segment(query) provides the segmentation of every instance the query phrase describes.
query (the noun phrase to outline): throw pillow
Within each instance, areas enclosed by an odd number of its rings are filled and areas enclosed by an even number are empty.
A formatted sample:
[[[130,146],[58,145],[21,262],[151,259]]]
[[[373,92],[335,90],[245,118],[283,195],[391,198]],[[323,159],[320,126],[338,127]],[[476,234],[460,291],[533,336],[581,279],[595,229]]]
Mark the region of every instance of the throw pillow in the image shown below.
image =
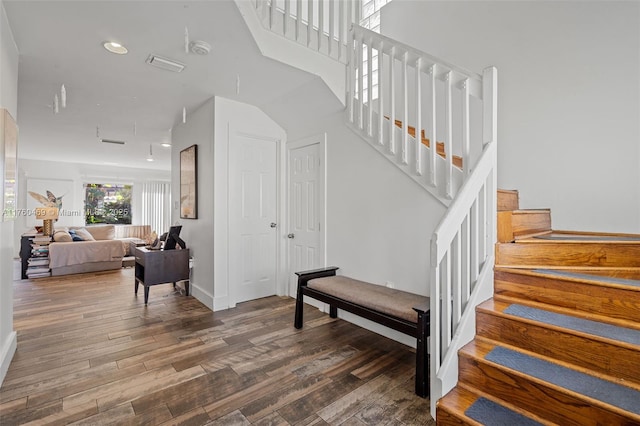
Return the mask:
[[[56,242],[71,242],[73,241],[72,237],[68,231],[64,230],[57,230],[54,234],[52,239]]]
[[[115,225],[98,225],[96,226],[91,226],[85,229],[93,236],[93,239],[98,240],[111,240],[115,239]]]
[[[80,229],[76,229],[76,235],[81,238],[85,241],[95,241],[94,237],[84,228],[78,228]]]
[[[73,241],[84,241],[81,237],[77,235],[75,230],[73,229],[69,230],[69,232],[71,236]]]

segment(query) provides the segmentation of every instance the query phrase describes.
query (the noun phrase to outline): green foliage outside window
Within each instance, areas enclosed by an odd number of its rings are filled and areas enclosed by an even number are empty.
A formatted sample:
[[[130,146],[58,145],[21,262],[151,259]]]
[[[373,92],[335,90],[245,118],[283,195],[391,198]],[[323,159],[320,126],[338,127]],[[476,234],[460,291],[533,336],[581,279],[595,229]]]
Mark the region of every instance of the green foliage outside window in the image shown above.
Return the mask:
[[[85,225],[98,224],[131,224],[131,207],[132,185],[100,184],[85,184]]]

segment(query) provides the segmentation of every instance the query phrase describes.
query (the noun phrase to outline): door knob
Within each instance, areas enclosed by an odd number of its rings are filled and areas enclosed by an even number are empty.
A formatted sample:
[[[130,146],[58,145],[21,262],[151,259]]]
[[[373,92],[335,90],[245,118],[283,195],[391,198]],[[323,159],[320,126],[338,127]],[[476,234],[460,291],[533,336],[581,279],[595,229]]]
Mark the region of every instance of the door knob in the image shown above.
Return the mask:
[[[271,222],[270,225],[271,228],[276,228],[277,226],[277,224],[273,222]]]
[[[289,233],[287,236],[287,238],[292,239],[296,236],[292,233]]]

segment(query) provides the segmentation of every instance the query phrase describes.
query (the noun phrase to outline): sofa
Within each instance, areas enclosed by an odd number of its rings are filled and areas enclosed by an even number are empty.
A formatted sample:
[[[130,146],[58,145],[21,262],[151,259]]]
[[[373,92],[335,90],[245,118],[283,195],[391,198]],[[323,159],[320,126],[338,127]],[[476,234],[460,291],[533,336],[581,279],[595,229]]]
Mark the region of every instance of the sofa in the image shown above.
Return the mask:
[[[58,276],[72,274],[112,270],[120,269],[123,265],[123,258],[129,256],[131,242],[138,244],[144,243],[144,239],[150,232],[150,225],[96,225],[84,227],[63,227],[55,229],[52,242],[49,246],[49,264],[52,276]]]

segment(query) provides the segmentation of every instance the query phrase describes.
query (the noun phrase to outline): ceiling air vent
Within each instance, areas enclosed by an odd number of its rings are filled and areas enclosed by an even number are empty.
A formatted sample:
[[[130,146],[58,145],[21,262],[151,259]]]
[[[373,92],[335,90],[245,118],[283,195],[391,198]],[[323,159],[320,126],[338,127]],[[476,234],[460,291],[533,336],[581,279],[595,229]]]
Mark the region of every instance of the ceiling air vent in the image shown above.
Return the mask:
[[[116,140],[106,139],[101,139],[101,142],[104,143],[112,144],[123,145],[125,144],[125,141]]]
[[[146,60],[146,63],[158,68],[169,71],[176,72],[181,72],[185,67],[185,65],[170,59],[165,58],[155,55],[150,54]]]

